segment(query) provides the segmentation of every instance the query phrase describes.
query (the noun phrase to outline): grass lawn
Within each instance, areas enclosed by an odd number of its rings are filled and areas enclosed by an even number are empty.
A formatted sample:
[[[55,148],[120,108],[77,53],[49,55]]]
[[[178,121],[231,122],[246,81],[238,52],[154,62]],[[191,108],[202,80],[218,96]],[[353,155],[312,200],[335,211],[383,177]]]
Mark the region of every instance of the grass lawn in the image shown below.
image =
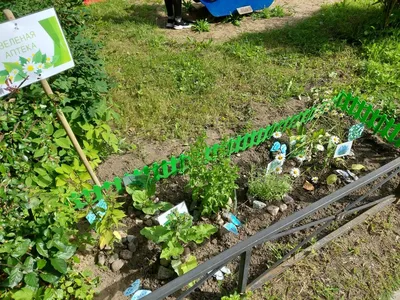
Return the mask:
[[[392,114],[396,113],[400,90],[400,31],[395,23],[390,30],[381,30],[382,16],[381,9],[370,1],[348,1],[334,5],[324,6],[320,12],[293,25],[260,33],[248,33],[227,42],[186,40],[183,44],[168,37],[168,31],[159,28],[156,23],[157,15],[163,12],[163,1],[157,0],[150,5],[138,0],[111,0],[90,6],[94,17],[90,21],[92,32],[105,45],[103,53],[108,73],[116,81],[109,100],[117,105],[121,114],[120,127],[123,132],[131,131],[136,136],[159,140],[175,138],[184,140],[197,135],[202,128],[215,127],[237,131],[247,131],[252,127],[253,103],[268,104],[272,109],[284,106],[287,101],[300,95],[303,100],[312,92],[336,91],[344,89],[355,93],[382,107]]]

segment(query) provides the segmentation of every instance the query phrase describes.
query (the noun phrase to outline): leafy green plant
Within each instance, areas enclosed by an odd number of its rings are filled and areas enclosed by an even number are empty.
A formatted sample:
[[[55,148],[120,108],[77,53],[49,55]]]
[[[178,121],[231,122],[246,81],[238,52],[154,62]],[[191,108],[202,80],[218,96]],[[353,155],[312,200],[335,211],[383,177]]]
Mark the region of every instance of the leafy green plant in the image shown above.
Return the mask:
[[[169,261],[180,259],[180,257],[184,251],[184,247],[190,242],[194,242],[198,244],[202,243],[206,239],[210,237],[213,233],[217,232],[217,228],[210,224],[194,225],[192,217],[188,214],[179,214],[176,210],[168,216],[168,221],[162,226],[162,225],[144,228],[139,232],[148,239],[151,240],[157,244],[161,244],[162,250],[160,257]]]
[[[148,215],[153,215],[159,211],[165,211],[172,208],[174,206],[173,205],[167,202],[161,202],[163,201],[156,202],[151,200],[150,197],[153,195],[149,195],[149,191],[147,190],[143,190],[130,186],[129,185],[126,189],[128,193],[132,196],[133,204],[134,207],[139,210]]]
[[[193,31],[201,33],[202,32],[209,32],[210,30],[210,23],[205,18],[204,20],[200,19],[201,20],[196,20],[193,25],[192,28]]]
[[[234,292],[234,293],[228,296],[224,296],[220,299],[223,300],[240,300],[242,299],[241,295],[236,292]]]
[[[240,26],[241,21],[243,18],[244,17],[238,14],[230,14],[230,16],[226,17],[224,21],[226,23],[230,23],[235,26]]]
[[[188,164],[188,169],[189,181],[188,186],[192,191],[193,207],[200,211],[201,215],[210,215],[219,212],[221,209],[228,208],[232,205],[232,200],[234,197],[234,193],[238,186],[235,182],[238,177],[238,167],[232,164],[228,154],[229,149],[226,141],[222,141],[217,154],[210,157],[209,164],[204,163],[208,161],[205,156],[205,150],[207,147],[205,140],[205,135],[199,137],[191,147],[188,154],[190,158]]]
[[[271,9],[270,13],[271,17],[284,17],[286,14],[282,6],[279,5],[275,6],[275,7]]]
[[[109,191],[108,195],[104,196],[104,199],[107,204],[107,209],[105,210],[99,207],[89,207],[88,209],[92,211],[94,214],[99,215],[98,212],[105,213],[103,217],[98,217],[94,225],[96,232],[99,236],[99,246],[102,250],[106,245],[112,247],[115,240],[120,240],[121,238],[120,234],[118,233],[117,229],[122,226],[121,220],[126,216],[122,209],[120,209],[124,203],[118,201],[118,194]],[[87,211],[83,214],[87,215]]]
[[[271,14],[271,12],[269,8],[265,8],[260,11],[255,12],[252,14],[252,18],[256,20],[257,19],[268,19],[272,17]]]
[[[251,196],[255,197],[260,200],[268,202],[282,199],[284,195],[290,192],[292,188],[292,182],[289,176],[285,175],[271,174],[273,173],[263,174],[257,173],[253,170],[250,174],[248,185],[248,192]]]
[[[191,12],[189,11],[193,10],[194,7],[192,1],[188,0],[184,0],[182,3],[182,5],[187,12]]]

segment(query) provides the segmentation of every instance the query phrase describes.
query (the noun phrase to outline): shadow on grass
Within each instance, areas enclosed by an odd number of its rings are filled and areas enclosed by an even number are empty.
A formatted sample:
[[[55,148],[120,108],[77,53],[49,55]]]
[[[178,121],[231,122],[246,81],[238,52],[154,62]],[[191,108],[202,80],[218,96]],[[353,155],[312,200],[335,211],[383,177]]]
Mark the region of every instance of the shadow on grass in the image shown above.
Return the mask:
[[[262,46],[270,50],[279,49],[278,51],[282,52],[282,48],[286,48],[285,51],[292,49],[305,54],[314,54],[330,52],[336,52],[342,50],[345,45],[359,46],[366,41],[384,38],[391,30],[382,30],[383,22],[383,11],[379,5],[370,5],[342,2],[332,5],[323,7],[316,13],[312,16],[281,28],[258,33],[246,33],[242,35],[237,39],[229,41],[225,44],[240,43],[249,43],[256,46]],[[400,18],[399,14],[395,14],[392,19],[392,28],[398,28]]]

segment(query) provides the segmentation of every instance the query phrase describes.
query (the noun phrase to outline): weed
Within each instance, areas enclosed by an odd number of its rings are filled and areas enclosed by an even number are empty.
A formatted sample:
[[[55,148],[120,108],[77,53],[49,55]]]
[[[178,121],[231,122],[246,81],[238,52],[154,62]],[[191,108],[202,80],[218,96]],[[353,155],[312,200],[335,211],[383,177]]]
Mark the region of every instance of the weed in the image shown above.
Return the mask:
[[[289,176],[284,175],[280,176],[276,174],[262,174],[252,171],[250,175],[249,182],[249,194],[263,201],[269,202],[282,199],[284,195],[288,193],[292,188],[292,182]]]
[[[275,6],[275,7],[271,9],[270,14],[271,17],[277,17],[281,18],[285,16],[286,14],[282,6],[279,5]]]
[[[226,17],[224,21],[224,23],[230,23],[235,26],[240,26],[241,21],[243,18],[244,17],[238,14],[230,14],[230,16]]]
[[[202,32],[209,32],[210,30],[210,24],[207,20],[207,19],[202,20],[200,19],[201,20],[196,20],[193,25],[192,28],[193,31],[201,33]]]
[[[192,11],[194,7],[192,1],[188,0],[184,0],[182,3],[183,8],[188,12]]]
[[[260,11],[254,12],[252,15],[252,17],[254,20],[259,19],[269,19],[273,16],[271,16],[271,10],[269,8],[265,8]]]

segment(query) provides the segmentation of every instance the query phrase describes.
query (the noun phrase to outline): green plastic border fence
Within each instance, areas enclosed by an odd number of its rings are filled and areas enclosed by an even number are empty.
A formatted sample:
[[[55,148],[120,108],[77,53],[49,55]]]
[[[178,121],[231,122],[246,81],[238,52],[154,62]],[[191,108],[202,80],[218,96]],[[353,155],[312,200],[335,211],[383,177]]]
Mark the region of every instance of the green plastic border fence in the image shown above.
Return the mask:
[[[332,99],[334,106],[365,125],[369,129],[397,147],[400,147],[400,140],[397,136],[400,130],[400,124],[395,124],[395,119],[389,118],[378,109],[374,110],[372,105],[353,96],[349,93],[341,92]],[[325,106],[330,102],[325,102],[321,105],[312,107],[280,121],[269,125],[265,127],[235,138],[231,138],[228,142],[229,148],[229,155],[235,154],[241,152],[258,145],[270,139],[272,135],[275,131],[284,131],[295,127],[298,122],[305,124],[311,121],[314,117],[316,112],[323,112]],[[186,170],[189,157],[182,153],[179,157],[172,156],[169,161],[164,160],[159,163],[155,162],[150,166],[146,166],[141,169],[136,169],[130,174],[126,174],[123,176],[130,176],[149,175],[156,181],[168,178],[174,175],[183,174]],[[117,176],[112,182],[107,181],[101,186],[95,186],[90,190],[84,189],[81,194],[77,193],[72,193],[68,200],[75,204],[76,209],[84,208],[89,203],[94,203],[103,198],[103,192],[113,188],[120,193],[124,191],[123,180]],[[210,160],[211,154],[217,154],[220,144],[215,144],[205,149],[205,161]]]

